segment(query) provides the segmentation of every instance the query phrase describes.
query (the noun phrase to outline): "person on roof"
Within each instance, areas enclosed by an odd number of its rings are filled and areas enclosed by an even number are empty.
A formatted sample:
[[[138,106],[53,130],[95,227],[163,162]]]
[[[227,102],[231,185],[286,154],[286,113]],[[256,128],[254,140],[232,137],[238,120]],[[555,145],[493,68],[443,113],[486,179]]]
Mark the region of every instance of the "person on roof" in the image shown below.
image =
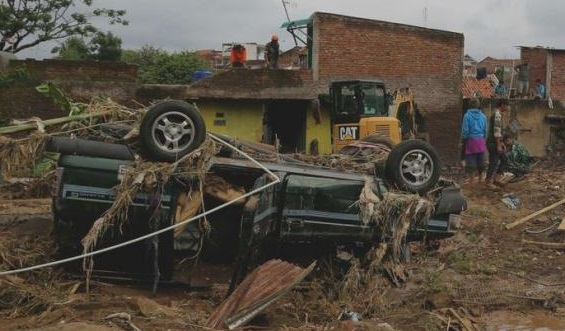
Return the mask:
[[[279,48],[278,37],[276,34],[272,36],[271,41],[266,44],[265,54],[265,58],[267,63],[267,67],[270,69],[277,69],[278,67],[278,61],[280,49]]]
[[[245,66],[246,58],[246,50],[244,46],[240,44],[236,44],[232,46],[230,53],[230,62],[233,68],[241,68]]]

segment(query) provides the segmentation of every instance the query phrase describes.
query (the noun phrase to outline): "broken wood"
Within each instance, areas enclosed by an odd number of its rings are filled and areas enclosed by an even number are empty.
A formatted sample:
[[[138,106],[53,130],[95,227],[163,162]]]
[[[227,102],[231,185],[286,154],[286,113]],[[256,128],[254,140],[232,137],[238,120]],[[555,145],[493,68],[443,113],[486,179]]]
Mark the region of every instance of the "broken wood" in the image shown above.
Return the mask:
[[[9,126],[0,128],[0,134],[14,133],[17,132],[35,129],[37,129],[39,124],[43,125],[44,127],[61,124],[73,121],[86,119],[89,118],[95,118],[107,115],[110,113],[108,112],[100,112],[102,113],[86,114],[79,115],[73,116],[69,116],[58,118],[50,119],[42,121],[30,121],[22,124]]]
[[[565,218],[563,218],[561,222],[557,228],[558,229],[556,230],[565,231]]]
[[[565,243],[545,242],[541,242],[526,240],[522,240],[522,243],[536,245],[544,247],[560,249],[565,249]]]
[[[551,205],[537,211],[512,223],[506,225],[506,229],[510,229],[516,226],[526,222],[531,219],[540,215],[565,203],[565,199],[556,202]]]

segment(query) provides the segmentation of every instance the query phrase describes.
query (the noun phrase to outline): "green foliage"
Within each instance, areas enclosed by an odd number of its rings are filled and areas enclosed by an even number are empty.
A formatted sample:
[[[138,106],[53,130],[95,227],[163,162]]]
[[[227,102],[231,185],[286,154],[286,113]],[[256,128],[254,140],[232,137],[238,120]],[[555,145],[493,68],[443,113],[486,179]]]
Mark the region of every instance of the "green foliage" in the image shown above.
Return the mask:
[[[504,81],[504,68],[502,67],[497,67],[495,71],[495,75],[499,81]]]
[[[59,46],[52,49],[51,53],[58,53],[56,59],[67,60],[85,60],[89,59],[90,55],[90,50],[87,44],[83,39],[79,37],[74,36],[69,38]]]
[[[90,48],[92,56],[95,60],[104,61],[118,61],[121,59],[122,47],[122,41],[120,37],[115,36],[110,32],[105,33],[99,32],[92,38],[90,44]]]
[[[7,71],[0,74],[0,88],[5,87],[11,87],[21,85],[33,81],[33,77],[26,67],[22,66],[23,67],[18,67]]]
[[[44,83],[36,87],[36,89],[39,93],[43,94],[52,98],[55,104],[61,107],[69,116],[78,115],[84,112],[85,106],[81,104],[75,103],[65,97],[61,90],[56,87],[52,82],[44,82]]]
[[[56,168],[57,164],[58,154],[54,153],[45,153],[44,157],[38,160],[34,165],[33,169],[32,169],[34,178],[35,177],[42,177],[48,173]]]
[[[127,50],[122,53],[122,61],[139,66],[138,75],[142,83],[149,84],[188,84],[192,82],[192,76],[195,71],[208,68],[207,62],[194,52],[185,51],[169,53],[165,51],[147,45],[136,51]]]
[[[129,24],[124,18],[126,11],[103,8],[92,9],[93,0],[10,0],[8,1],[0,1],[0,37],[0,51],[9,51],[13,53],[17,53],[25,49],[31,48],[48,41],[65,39],[74,36],[86,37],[95,35],[98,29],[91,24],[90,20],[96,17],[103,17],[108,19],[110,24],[120,24],[125,25]]]
[[[57,58],[65,60],[87,60],[110,61],[120,61],[122,50],[121,48],[122,42],[121,38],[115,36],[110,32],[105,33],[97,32],[95,36],[88,43],[82,38],[74,36],[69,38],[59,46],[53,48],[51,52],[54,53],[58,53]]]
[[[447,259],[447,264],[451,266],[452,268],[461,272],[473,272],[477,270],[477,266],[475,265],[474,261],[476,261],[476,256],[469,252],[459,251],[455,251],[450,253]]]

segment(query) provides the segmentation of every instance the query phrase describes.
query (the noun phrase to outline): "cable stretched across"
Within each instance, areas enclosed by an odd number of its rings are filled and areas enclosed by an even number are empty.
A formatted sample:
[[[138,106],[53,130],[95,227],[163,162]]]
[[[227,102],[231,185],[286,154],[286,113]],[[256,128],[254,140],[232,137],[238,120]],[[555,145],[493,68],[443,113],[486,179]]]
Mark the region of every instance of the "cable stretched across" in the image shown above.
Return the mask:
[[[221,140],[208,132],[208,136],[237,152],[257,165],[268,174],[269,174],[272,181],[262,186],[243,195],[202,213],[170,226],[134,239],[108,247],[80,255],[33,266],[18,269],[5,271],[0,272],[0,276],[3,276],[20,273],[58,265],[96,255],[117,249],[155,236],[173,229],[195,220],[213,213],[238,201],[244,199],[280,182],[280,178],[273,173],[259,162],[241,150],[225,141]]]

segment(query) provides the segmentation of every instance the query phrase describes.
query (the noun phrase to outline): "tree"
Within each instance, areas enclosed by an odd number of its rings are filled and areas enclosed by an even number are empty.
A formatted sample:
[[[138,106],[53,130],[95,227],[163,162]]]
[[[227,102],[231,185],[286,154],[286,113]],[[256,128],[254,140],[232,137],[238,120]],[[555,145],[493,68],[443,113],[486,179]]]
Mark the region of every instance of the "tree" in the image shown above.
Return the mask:
[[[149,46],[143,46],[142,49],[137,51],[129,50],[124,51],[122,55],[122,61],[139,66],[138,75],[142,83],[151,84],[188,84],[192,82],[192,75],[196,70],[205,69],[209,67],[208,63],[195,52],[184,51],[171,53]]]
[[[93,59],[101,61],[119,61],[121,58],[122,49],[121,48],[122,42],[121,38],[115,36],[110,32],[104,33],[98,32],[90,42],[90,48]]]
[[[71,37],[66,40],[59,46],[53,48],[51,52],[58,54],[56,58],[66,60],[87,60],[110,61],[120,61],[122,51],[121,46],[122,42],[121,38],[115,36],[110,32],[105,33],[99,32],[87,43],[83,38],[77,37]]]
[[[88,21],[95,17],[105,17],[109,19],[109,23],[127,25],[128,23],[124,18],[126,10],[105,9],[107,8],[91,9],[94,0],[0,0],[0,51],[9,51],[13,53],[17,53],[25,49],[31,48],[48,41],[65,39],[69,37],[89,37],[96,34],[99,30]],[[78,11],[80,7],[85,11]]]
[[[90,49],[85,40],[79,37],[74,36],[69,38],[63,43],[59,46],[52,49],[51,53],[57,53],[57,59],[68,60],[85,60],[89,59],[90,55]]]

